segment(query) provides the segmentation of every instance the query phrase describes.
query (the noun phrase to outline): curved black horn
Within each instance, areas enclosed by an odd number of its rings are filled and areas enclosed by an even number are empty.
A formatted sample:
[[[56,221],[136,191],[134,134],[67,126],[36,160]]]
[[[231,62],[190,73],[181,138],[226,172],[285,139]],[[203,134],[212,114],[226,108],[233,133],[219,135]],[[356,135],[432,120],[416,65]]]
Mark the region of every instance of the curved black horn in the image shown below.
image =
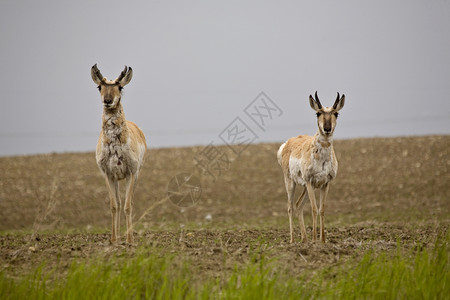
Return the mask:
[[[116,80],[116,82],[119,82],[124,78],[128,71],[128,67],[126,65],[124,69]]]
[[[92,75],[94,76],[95,75],[100,81],[104,78],[97,66],[97,65],[96,63],[93,67],[92,65]],[[93,77],[94,81],[96,79]]]
[[[323,108],[322,107],[322,106],[318,97],[317,92],[316,90],[315,95],[315,99],[319,109]]]
[[[333,109],[336,109],[338,104],[340,100],[340,95],[338,91],[337,93],[337,97],[333,106]]]

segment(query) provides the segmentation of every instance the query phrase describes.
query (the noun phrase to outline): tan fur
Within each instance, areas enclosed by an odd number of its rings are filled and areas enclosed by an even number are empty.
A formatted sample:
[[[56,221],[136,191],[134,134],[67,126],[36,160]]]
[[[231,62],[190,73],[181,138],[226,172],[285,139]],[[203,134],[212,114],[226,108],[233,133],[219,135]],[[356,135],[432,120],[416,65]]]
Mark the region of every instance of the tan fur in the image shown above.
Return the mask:
[[[306,198],[310,199],[312,209],[313,227],[312,238],[316,241],[317,214],[319,211],[320,217],[320,240],[325,243],[324,218],[325,203],[329,188],[329,184],[336,176],[338,168],[338,163],[334,152],[332,140],[333,135],[336,124],[337,112],[344,106],[345,96],[339,99],[339,94],[333,107],[322,107],[316,93],[316,101],[310,95],[310,102],[311,106],[317,113],[318,131],[314,136],[302,135],[291,138],[280,146],[277,154],[278,160],[283,172],[286,190],[288,195],[288,212],[290,228],[290,242],[294,242],[292,216],[294,209],[293,200],[296,185],[303,186],[301,194],[295,205],[298,209],[298,215],[301,232],[302,240],[307,240],[305,227],[303,217],[303,206]],[[318,211],[315,198],[315,189],[320,189],[320,206]]]
[[[299,136],[288,139],[282,153],[282,165],[284,173],[289,173],[289,159],[291,156],[299,157],[302,152],[306,153],[310,153],[312,148],[312,144],[313,137],[306,135],[299,135]],[[308,159],[308,154],[304,156]]]
[[[96,160],[101,172],[104,175],[109,192],[110,198],[112,217],[112,231],[111,242],[116,242],[119,236],[120,224],[120,209],[121,203],[119,189],[119,181],[126,180],[126,197],[124,209],[127,223],[127,243],[133,243],[132,210],[132,200],[139,173],[143,163],[145,152],[147,148],[145,137],[142,131],[135,123],[126,120],[121,101],[121,94],[120,89],[130,81],[132,76],[132,69],[126,67],[119,78],[113,81],[110,81],[103,77],[95,64],[90,71],[94,82],[98,84],[103,105],[102,128],[96,149]]]

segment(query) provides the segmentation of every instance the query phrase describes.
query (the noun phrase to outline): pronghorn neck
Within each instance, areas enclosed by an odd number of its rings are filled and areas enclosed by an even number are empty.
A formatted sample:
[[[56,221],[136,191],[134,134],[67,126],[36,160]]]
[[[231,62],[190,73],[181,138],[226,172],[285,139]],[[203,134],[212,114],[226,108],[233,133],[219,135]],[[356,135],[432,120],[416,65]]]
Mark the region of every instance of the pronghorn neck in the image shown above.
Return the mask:
[[[319,148],[323,148],[326,149],[333,146],[333,137],[331,136],[325,136],[320,133],[320,130],[318,130],[316,134],[314,136],[314,146]]]
[[[126,143],[128,138],[128,129],[126,123],[125,115],[121,103],[119,103],[114,109],[110,109],[104,108],[103,112],[102,123],[102,129],[108,143]]]

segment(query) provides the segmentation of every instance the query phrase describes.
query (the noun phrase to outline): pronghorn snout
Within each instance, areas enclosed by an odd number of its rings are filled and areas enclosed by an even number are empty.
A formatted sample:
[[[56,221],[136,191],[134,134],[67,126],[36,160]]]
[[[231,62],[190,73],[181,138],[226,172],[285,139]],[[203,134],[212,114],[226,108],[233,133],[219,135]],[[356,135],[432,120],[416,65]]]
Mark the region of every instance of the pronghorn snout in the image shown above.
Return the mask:
[[[332,133],[333,129],[333,122],[332,118],[330,114],[327,114],[323,113],[320,118],[322,118],[323,122],[323,126],[322,129],[324,134],[329,135]]]

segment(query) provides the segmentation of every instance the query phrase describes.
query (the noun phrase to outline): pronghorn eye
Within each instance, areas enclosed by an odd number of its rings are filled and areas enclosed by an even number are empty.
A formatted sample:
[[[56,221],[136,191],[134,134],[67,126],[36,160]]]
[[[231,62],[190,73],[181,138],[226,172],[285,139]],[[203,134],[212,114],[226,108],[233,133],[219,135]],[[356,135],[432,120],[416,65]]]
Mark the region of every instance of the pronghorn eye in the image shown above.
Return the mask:
[[[101,89],[101,85],[100,85],[97,87],[100,92]]]
[[[318,117],[320,117],[322,113],[321,112],[317,112],[316,115]]]
[[[121,86],[119,86],[119,91],[122,91],[123,89],[123,87]]]
[[[334,112],[335,117],[337,118],[339,115],[340,114],[336,112],[335,114]]]

